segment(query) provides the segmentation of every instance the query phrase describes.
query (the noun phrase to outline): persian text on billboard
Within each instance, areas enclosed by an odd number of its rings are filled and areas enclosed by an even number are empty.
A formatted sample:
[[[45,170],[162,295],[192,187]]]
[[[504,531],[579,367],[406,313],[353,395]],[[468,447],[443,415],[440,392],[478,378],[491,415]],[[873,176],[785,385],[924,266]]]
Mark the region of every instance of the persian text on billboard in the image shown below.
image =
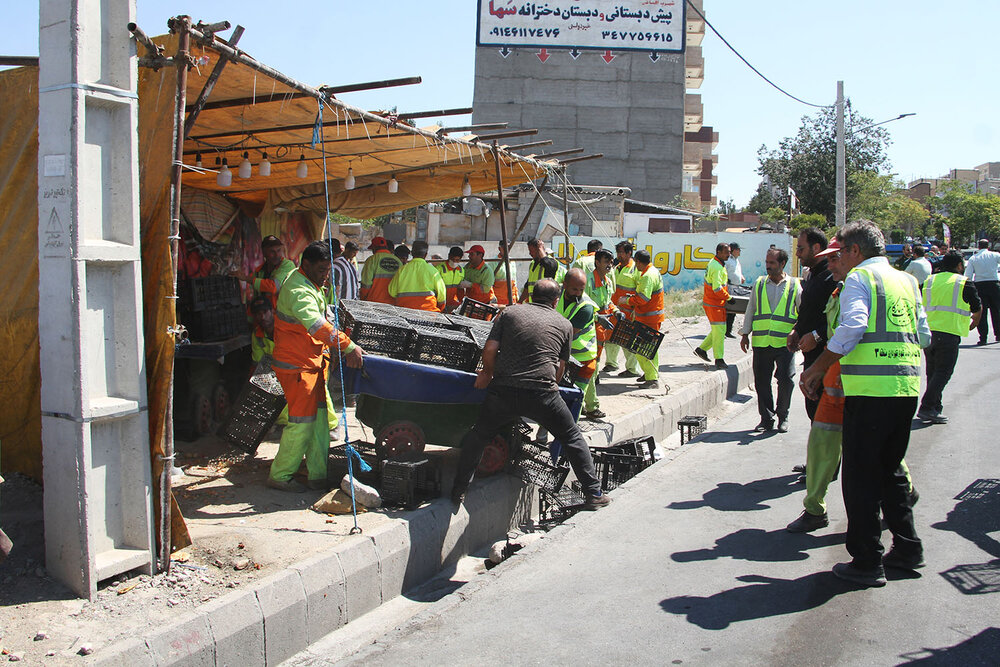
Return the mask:
[[[559,2],[518,2],[514,0],[479,0],[477,44],[483,46],[531,47],[568,49],[631,50],[677,52],[684,50],[685,32],[685,0],[640,0],[634,3],[616,4],[600,0],[578,0],[571,4]]]

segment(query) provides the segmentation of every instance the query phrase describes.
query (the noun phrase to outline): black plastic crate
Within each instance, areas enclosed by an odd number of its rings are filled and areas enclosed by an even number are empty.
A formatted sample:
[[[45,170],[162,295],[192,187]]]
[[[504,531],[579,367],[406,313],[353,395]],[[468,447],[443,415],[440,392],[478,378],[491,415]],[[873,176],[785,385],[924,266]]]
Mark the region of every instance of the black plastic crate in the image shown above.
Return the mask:
[[[656,353],[665,335],[638,321],[620,318],[617,323],[607,344],[613,344],[618,345],[638,355],[651,359]]]
[[[650,465],[655,461],[654,450],[656,449],[655,440],[652,436],[646,436],[625,440],[600,449],[612,452],[642,456]]]
[[[679,419],[677,423],[680,431],[681,445],[704,432],[707,427],[707,416],[694,416],[690,415]]]
[[[388,506],[403,507],[411,511],[423,500],[429,500],[439,497],[441,493],[441,481],[440,468],[426,458],[404,461],[387,461],[383,462],[380,493],[383,503]]]
[[[477,320],[488,321],[492,320],[499,313],[499,308],[493,305],[480,302],[465,296],[457,311],[458,315]]]
[[[363,472],[356,458],[353,462],[353,474],[356,480],[367,485],[378,488],[381,480],[382,461],[386,458],[385,453],[374,445],[360,441],[354,441],[349,444],[358,452],[363,460],[371,467],[371,471]],[[330,446],[328,457],[327,477],[329,482],[339,489],[341,480],[348,472],[348,457],[346,449],[347,444]]]
[[[539,517],[541,522],[552,521],[563,521],[580,509],[586,499],[580,490],[565,484],[559,491],[552,493],[544,489],[539,490]]]
[[[604,491],[610,491],[620,486],[634,477],[650,465],[641,455],[618,453],[606,450],[592,449],[592,455],[597,477],[601,482],[601,486]]]
[[[470,372],[474,370],[481,354],[481,350],[471,336],[463,331],[454,331],[414,325],[414,334],[409,355],[409,361]]]
[[[240,283],[238,279],[230,276],[213,275],[207,277],[187,279],[181,286],[181,295],[186,309],[192,312],[198,312],[226,306],[238,306],[242,304]]]
[[[451,323],[453,328],[467,332],[476,341],[480,348],[484,346],[493,326],[494,322],[474,319],[458,315],[448,315],[446,316]]]
[[[371,316],[358,314],[352,321],[350,327],[344,327],[353,342],[359,345],[367,352],[404,360],[408,359],[414,336],[414,326],[401,318],[395,318],[383,316]]]
[[[233,446],[251,456],[255,455],[258,446],[272,426],[286,403],[281,387],[267,363],[263,362],[257,366],[258,373],[251,378],[240,394],[232,411],[217,431],[218,436]]]
[[[451,330],[455,328],[447,316],[439,312],[426,311],[406,308],[397,308],[398,315],[403,319],[412,324],[432,328]]]
[[[223,306],[211,310],[193,311],[187,311],[182,317],[183,323],[187,329],[191,340],[197,342],[208,342],[222,340],[248,332],[249,328],[246,311],[242,304],[232,306]]]
[[[526,482],[537,486],[552,493],[556,493],[563,485],[570,471],[568,463],[561,457],[559,463],[553,463],[548,446],[538,445],[532,442],[522,441],[519,447],[512,450],[508,471]]]

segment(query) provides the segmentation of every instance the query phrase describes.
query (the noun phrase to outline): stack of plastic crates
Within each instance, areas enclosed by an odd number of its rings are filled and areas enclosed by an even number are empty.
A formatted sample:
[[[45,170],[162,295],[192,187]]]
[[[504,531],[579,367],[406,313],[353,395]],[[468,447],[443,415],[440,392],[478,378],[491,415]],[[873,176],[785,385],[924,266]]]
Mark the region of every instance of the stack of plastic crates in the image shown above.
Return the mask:
[[[368,314],[359,310],[351,312],[350,328],[345,327],[352,341],[360,346],[367,352],[403,360],[407,360],[413,342],[414,328],[410,323],[398,316],[373,309]]]
[[[201,278],[192,278],[185,281],[181,288],[181,300],[179,304],[182,320],[189,332],[191,340],[201,342],[208,342],[226,339],[247,331],[248,327],[247,314],[242,304],[239,281],[229,276],[209,276]]]
[[[441,470],[435,461],[424,457],[407,461],[387,461],[383,462],[380,495],[384,505],[412,510],[424,500],[431,500],[441,495]]]
[[[655,449],[655,442],[652,436],[628,440],[605,447],[591,449],[597,475],[603,490],[610,491],[620,486],[654,463],[655,459],[653,453]]]
[[[512,449],[508,466],[508,471],[523,481],[534,485],[552,494],[557,494],[562,487],[570,471],[569,465],[562,456],[558,462],[554,462],[548,446],[535,444],[528,439],[531,430],[522,422],[516,427],[511,440]]]
[[[250,456],[255,455],[258,446],[274,423],[286,403],[283,391],[270,366],[270,357],[265,356],[258,364],[255,372],[238,398],[234,408],[218,430],[219,437]]]
[[[618,345],[640,356],[651,358],[655,355],[665,335],[640,322],[620,317],[607,344],[613,344]]]
[[[484,303],[465,297],[457,310],[458,315],[472,319],[489,321],[493,319],[499,311],[498,307],[493,305]]]
[[[465,371],[473,372],[482,352],[474,340],[466,332],[414,325],[414,331],[408,359],[414,362]]]
[[[455,329],[447,316],[439,312],[427,311],[405,308],[396,308],[398,315],[412,324],[426,327],[442,329]]]
[[[381,476],[382,461],[386,458],[383,452],[374,445],[360,441],[356,441],[349,443],[372,469],[367,472],[363,472],[356,458],[352,463],[354,477],[360,482],[377,488],[380,484]],[[348,472],[348,456],[345,445],[330,446],[328,457],[327,477],[329,482],[334,486],[339,488],[341,480]]]

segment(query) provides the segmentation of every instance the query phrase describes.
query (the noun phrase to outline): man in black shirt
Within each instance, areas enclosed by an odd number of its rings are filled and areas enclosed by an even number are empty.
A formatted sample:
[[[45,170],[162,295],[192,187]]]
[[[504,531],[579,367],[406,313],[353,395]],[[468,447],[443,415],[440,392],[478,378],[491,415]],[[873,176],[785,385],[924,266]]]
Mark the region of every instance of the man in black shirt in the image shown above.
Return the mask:
[[[482,354],[483,368],[476,379],[475,388],[489,390],[476,423],[461,441],[461,453],[451,496],[454,505],[461,505],[486,445],[504,428],[520,417],[528,417],[550,432],[563,443],[564,453],[582,486],[586,499],[584,508],[594,510],[609,504],[610,499],[602,493],[590,451],[569,409],[559,393],[557,379],[563,377],[570,354],[573,331],[571,323],[554,309],[562,288],[552,279],[543,279],[533,285],[532,303],[508,307],[496,319]]]
[[[797,321],[792,331],[787,338],[787,347],[792,350],[802,350],[804,357],[804,368],[808,368],[825,351],[827,331],[826,305],[837,284],[828,267],[826,258],[816,258],[817,254],[826,249],[828,242],[825,234],[817,228],[811,227],[802,231],[798,237],[796,248],[796,255],[803,266],[809,268],[809,274],[802,282],[802,292]],[[819,402],[806,396],[805,405],[809,419],[813,420]]]

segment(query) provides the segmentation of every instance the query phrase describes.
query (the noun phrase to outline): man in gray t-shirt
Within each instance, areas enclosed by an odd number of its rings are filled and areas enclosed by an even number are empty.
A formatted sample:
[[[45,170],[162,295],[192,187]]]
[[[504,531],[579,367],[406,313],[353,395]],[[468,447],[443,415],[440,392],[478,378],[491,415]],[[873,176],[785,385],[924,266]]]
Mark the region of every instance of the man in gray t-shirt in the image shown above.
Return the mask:
[[[585,509],[599,509],[611,501],[602,493],[589,448],[558,389],[557,379],[563,376],[570,352],[571,323],[553,309],[562,289],[554,280],[544,279],[534,285],[531,303],[509,307],[497,318],[483,352],[483,368],[476,379],[475,388],[488,390],[476,424],[461,440],[461,454],[451,495],[454,505],[461,505],[487,443],[521,416],[532,419],[563,443],[563,452],[585,492]]]

